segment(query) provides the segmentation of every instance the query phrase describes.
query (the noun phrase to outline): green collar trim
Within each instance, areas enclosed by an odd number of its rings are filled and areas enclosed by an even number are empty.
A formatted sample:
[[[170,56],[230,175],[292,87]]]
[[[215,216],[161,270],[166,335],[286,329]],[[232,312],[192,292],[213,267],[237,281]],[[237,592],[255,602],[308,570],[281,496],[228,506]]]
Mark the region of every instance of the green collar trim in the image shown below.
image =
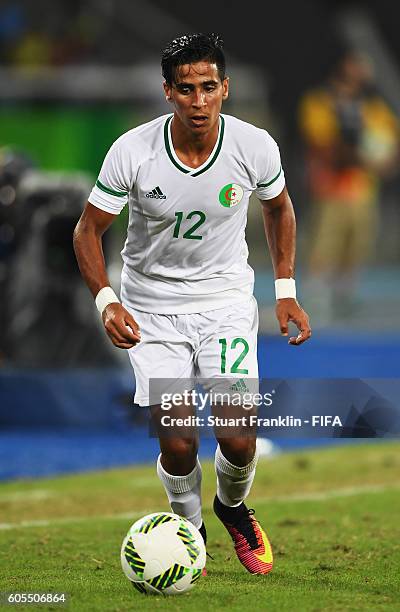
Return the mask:
[[[197,177],[209,169],[215,162],[218,157],[222,147],[225,128],[225,118],[220,114],[220,129],[216,147],[211,157],[204,167],[200,167],[199,169],[193,169],[191,170],[181,164],[173,154],[169,138],[170,126],[173,116],[168,117],[164,126],[164,138],[165,146],[168,156],[175,167],[185,174],[189,174],[193,177]]]

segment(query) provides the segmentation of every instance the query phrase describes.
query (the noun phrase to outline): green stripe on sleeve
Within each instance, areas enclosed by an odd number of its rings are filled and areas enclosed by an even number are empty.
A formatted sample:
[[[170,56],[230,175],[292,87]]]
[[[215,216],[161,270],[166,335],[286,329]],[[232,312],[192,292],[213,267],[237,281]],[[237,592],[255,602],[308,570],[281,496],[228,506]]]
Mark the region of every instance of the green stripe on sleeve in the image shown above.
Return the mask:
[[[266,183],[257,183],[257,186],[258,188],[263,187],[267,187],[274,183],[279,177],[282,171],[282,165],[277,175],[270,181]]]
[[[124,197],[128,196],[128,192],[119,192],[112,189],[108,187],[101,183],[99,179],[96,182],[96,186],[103,191],[108,194],[118,197]]]

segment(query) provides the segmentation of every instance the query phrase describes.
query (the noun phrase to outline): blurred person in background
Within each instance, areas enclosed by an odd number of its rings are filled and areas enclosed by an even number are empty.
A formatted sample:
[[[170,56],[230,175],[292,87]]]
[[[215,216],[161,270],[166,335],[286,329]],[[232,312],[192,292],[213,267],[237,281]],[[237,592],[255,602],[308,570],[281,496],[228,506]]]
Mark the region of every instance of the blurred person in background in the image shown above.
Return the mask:
[[[0,297],[0,368],[13,353],[13,344],[10,332],[10,321],[13,310],[9,302],[9,294],[15,280],[11,272],[12,266],[18,253],[18,249],[22,241],[22,230],[26,222],[21,213],[18,197],[18,189],[24,176],[33,168],[33,163],[26,154],[14,148],[8,147],[0,147]]]
[[[379,217],[378,202],[381,179],[393,173],[398,159],[399,127],[396,118],[375,88],[371,63],[366,57],[354,51],[347,51],[341,57],[327,83],[305,93],[300,102],[299,111],[299,125],[305,148],[307,184],[313,207],[312,229],[309,253],[309,295],[314,299],[315,314],[319,316],[321,322],[327,322],[336,316],[345,316],[353,313],[357,303],[355,297],[357,276],[362,265],[368,261],[376,239]]]

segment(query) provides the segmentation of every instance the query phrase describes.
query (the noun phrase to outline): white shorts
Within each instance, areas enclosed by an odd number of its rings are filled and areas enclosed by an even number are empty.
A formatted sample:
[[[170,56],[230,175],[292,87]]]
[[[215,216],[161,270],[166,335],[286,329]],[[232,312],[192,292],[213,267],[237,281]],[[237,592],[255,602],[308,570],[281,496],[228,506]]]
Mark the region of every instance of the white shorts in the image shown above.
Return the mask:
[[[224,308],[201,313],[172,315],[158,314],[143,312],[124,305],[131,313],[140,327],[141,335],[140,343],[128,351],[136,379],[136,389],[134,401],[141,406],[147,406],[160,402],[149,398],[149,379],[167,379],[179,384],[179,380],[227,378],[231,381],[247,378],[258,381],[257,344],[258,320],[258,311],[256,299],[252,296],[243,302]],[[174,392],[184,391],[175,387]]]

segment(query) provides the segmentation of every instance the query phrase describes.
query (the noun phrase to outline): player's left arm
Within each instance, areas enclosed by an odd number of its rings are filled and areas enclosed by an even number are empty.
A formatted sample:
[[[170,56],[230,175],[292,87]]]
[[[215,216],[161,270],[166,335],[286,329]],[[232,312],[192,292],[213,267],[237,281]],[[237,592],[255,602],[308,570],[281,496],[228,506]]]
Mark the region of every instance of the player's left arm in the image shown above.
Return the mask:
[[[267,200],[261,200],[265,233],[271,255],[275,275],[275,279],[284,278],[295,278],[296,222],[294,209],[286,187],[284,187],[283,191],[277,196]],[[300,345],[311,337],[311,330],[308,315],[294,298],[277,299],[276,308],[276,314],[282,335],[288,336],[288,324],[291,320],[297,327],[299,331],[297,337],[290,337],[289,344],[294,345]]]

